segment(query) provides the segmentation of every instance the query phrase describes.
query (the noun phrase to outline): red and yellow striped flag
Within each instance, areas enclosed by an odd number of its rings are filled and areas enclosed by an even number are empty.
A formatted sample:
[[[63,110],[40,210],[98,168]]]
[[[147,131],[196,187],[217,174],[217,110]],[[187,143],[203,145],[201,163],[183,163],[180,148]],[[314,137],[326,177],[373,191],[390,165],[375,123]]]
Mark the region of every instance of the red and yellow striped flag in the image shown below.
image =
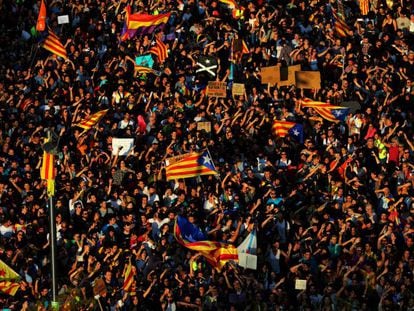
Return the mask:
[[[160,63],[163,63],[168,56],[168,50],[166,44],[164,44],[161,40],[157,38],[156,41],[156,45],[150,48],[149,52],[157,56]]]
[[[337,35],[344,38],[348,36],[351,30],[351,29],[346,23],[344,19],[334,10],[333,9],[334,24],[334,28],[335,30]]]
[[[132,284],[134,280],[134,273],[131,261],[131,259],[129,259],[129,262],[126,268],[124,276],[123,290],[126,292],[129,292]]]
[[[370,0],[360,0],[359,2],[359,6],[361,13],[362,16],[364,16],[368,15],[370,3]]]
[[[172,180],[176,179],[185,178],[195,177],[203,175],[213,175],[217,174],[213,161],[209,154],[207,150],[203,152],[195,152],[187,154],[184,158],[172,164],[169,163],[169,159],[166,159],[166,176],[167,180]]]
[[[36,31],[44,31],[46,27],[46,19],[47,15],[46,10],[46,6],[44,0],[41,0],[41,4],[38,16],[36,27]]]
[[[174,227],[174,235],[178,243],[185,247],[198,252],[217,270],[221,270],[226,263],[230,261],[238,261],[238,251],[236,247],[230,244],[207,240],[189,242],[188,238],[193,239],[203,238],[203,233],[197,232],[200,230],[195,225],[189,224],[188,220],[184,217],[178,215]]]
[[[49,29],[49,33],[48,35],[42,44],[42,47],[47,50],[54,54],[63,58],[67,58],[67,54],[66,50],[64,46],[60,41],[58,37],[52,32]]]
[[[4,281],[0,281],[0,292],[13,296],[15,295],[17,291],[20,287],[20,284],[16,282]]]
[[[96,112],[96,113],[89,116],[83,120],[82,120],[77,124],[73,125],[83,128],[84,130],[88,130],[95,126],[97,124],[98,124],[101,119],[105,116],[108,111],[108,109],[104,110],[103,110]]]
[[[44,150],[42,165],[40,174],[42,179],[47,181],[47,193],[49,197],[50,197],[54,196],[55,192],[55,179],[56,175],[54,163],[54,155],[45,151]],[[44,142],[46,143],[50,140],[48,139]]]

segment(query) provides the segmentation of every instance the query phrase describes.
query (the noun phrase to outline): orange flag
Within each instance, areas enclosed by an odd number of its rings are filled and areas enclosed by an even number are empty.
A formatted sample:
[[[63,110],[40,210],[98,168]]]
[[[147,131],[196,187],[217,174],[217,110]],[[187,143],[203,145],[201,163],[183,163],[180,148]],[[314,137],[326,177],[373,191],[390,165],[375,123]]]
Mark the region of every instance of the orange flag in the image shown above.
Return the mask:
[[[41,0],[41,4],[37,21],[36,28],[37,31],[44,31],[46,27],[46,6],[44,0]]]

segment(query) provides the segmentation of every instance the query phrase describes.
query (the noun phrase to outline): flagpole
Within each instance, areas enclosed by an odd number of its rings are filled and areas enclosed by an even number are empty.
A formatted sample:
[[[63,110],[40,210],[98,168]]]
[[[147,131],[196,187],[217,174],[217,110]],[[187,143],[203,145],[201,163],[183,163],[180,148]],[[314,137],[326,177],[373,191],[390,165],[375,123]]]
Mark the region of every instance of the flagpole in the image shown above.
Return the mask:
[[[57,310],[59,309],[59,304],[57,300],[57,296],[56,265],[56,229],[55,216],[53,202],[53,196],[49,196],[49,206],[50,228],[50,235],[51,257],[51,263],[52,285],[52,309]]]
[[[49,236],[50,246],[51,266],[52,288],[52,310],[59,310],[59,304],[57,300],[57,288],[56,265],[56,228],[55,215],[53,203],[53,193],[49,192],[49,183],[52,182],[54,183],[54,180],[47,179],[48,186],[47,192],[49,200],[49,220],[50,232]],[[48,139],[51,140],[51,133],[49,130],[48,135]]]

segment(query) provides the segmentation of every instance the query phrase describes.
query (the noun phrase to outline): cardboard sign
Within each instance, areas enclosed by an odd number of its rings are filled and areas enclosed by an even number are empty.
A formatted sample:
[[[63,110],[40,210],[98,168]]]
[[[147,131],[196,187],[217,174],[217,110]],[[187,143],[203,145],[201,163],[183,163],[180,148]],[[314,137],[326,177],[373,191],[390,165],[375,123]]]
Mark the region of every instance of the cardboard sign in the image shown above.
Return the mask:
[[[266,83],[274,84],[278,84],[278,86],[287,86],[296,84],[295,76],[295,72],[301,70],[301,65],[294,65],[286,67],[275,66],[267,67],[263,67],[261,71],[262,84],[268,84]]]
[[[245,93],[245,85],[240,83],[234,83],[232,87],[232,92],[233,96],[240,95],[244,95]]]
[[[239,253],[238,258],[238,265],[244,268],[255,270],[257,269],[257,256],[246,253]]]
[[[261,70],[261,80],[262,84],[274,84],[278,82],[279,80],[278,76],[277,78],[276,76],[279,71],[279,68],[281,67],[276,66],[272,66],[270,67],[262,67]]]
[[[205,122],[197,122],[197,131],[205,130],[207,134],[211,132],[211,122],[207,121]]]
[[[59,25],[64,24],[68,24],[69,22],[69,16],[67,15],[60,15],[62,16],[58,16],[58,23]]]
[[[134,139],[132,138],[112,138],[112,154],[115,155],[118,153],[118,149],[122,148],[119,152],[119,156],[126,156],[131,149],[134,145]]]
[[[318,71],[296,71],[295,73],[296,87],[306,89],[320,89],[321,87],[321,81],[320,72]]]
[[[208,82],[207,91],[207,95],[213,97],[226,98],[227,94],[226,92],[226,88],[227,86],[225,82],[214,81],[210,81]]]
[[[307,280],[300,279],[296,279],[295,282],[295,289],[298,290],[306,290],[307,286]]]

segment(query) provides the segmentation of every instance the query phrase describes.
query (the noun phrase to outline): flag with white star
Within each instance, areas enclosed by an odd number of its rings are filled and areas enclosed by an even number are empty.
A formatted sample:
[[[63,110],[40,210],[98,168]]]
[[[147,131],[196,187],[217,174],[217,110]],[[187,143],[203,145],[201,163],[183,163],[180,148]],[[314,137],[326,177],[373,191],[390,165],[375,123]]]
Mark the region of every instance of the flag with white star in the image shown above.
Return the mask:
[[[335,106],[328,103],[316,101],[309,99],[304,99],[301,103],[302,107],[307,108],[311,108],[323,118],[328,121],[333,122],[344,122],[350,111],[350,108],[346,107],[339,106]]]
[[[274,135],[281,137],[284,137],[288,135],[292,138],[296,140],[298,142],[303,143],[303,126],[304,125],[293,122],[285,121],[274,121],[272,128]]]
[[[187,154],[186,156],[179,161],[172,164],[166,166],[166,174],[167,180],[171,180],[183,178],[188,178],[195,177],[203,175],[213,175],[217,174],[213,161],[208,151],[206,150],[202,152],[195,152]],[[168,161],[165,162],[168,163]]]

